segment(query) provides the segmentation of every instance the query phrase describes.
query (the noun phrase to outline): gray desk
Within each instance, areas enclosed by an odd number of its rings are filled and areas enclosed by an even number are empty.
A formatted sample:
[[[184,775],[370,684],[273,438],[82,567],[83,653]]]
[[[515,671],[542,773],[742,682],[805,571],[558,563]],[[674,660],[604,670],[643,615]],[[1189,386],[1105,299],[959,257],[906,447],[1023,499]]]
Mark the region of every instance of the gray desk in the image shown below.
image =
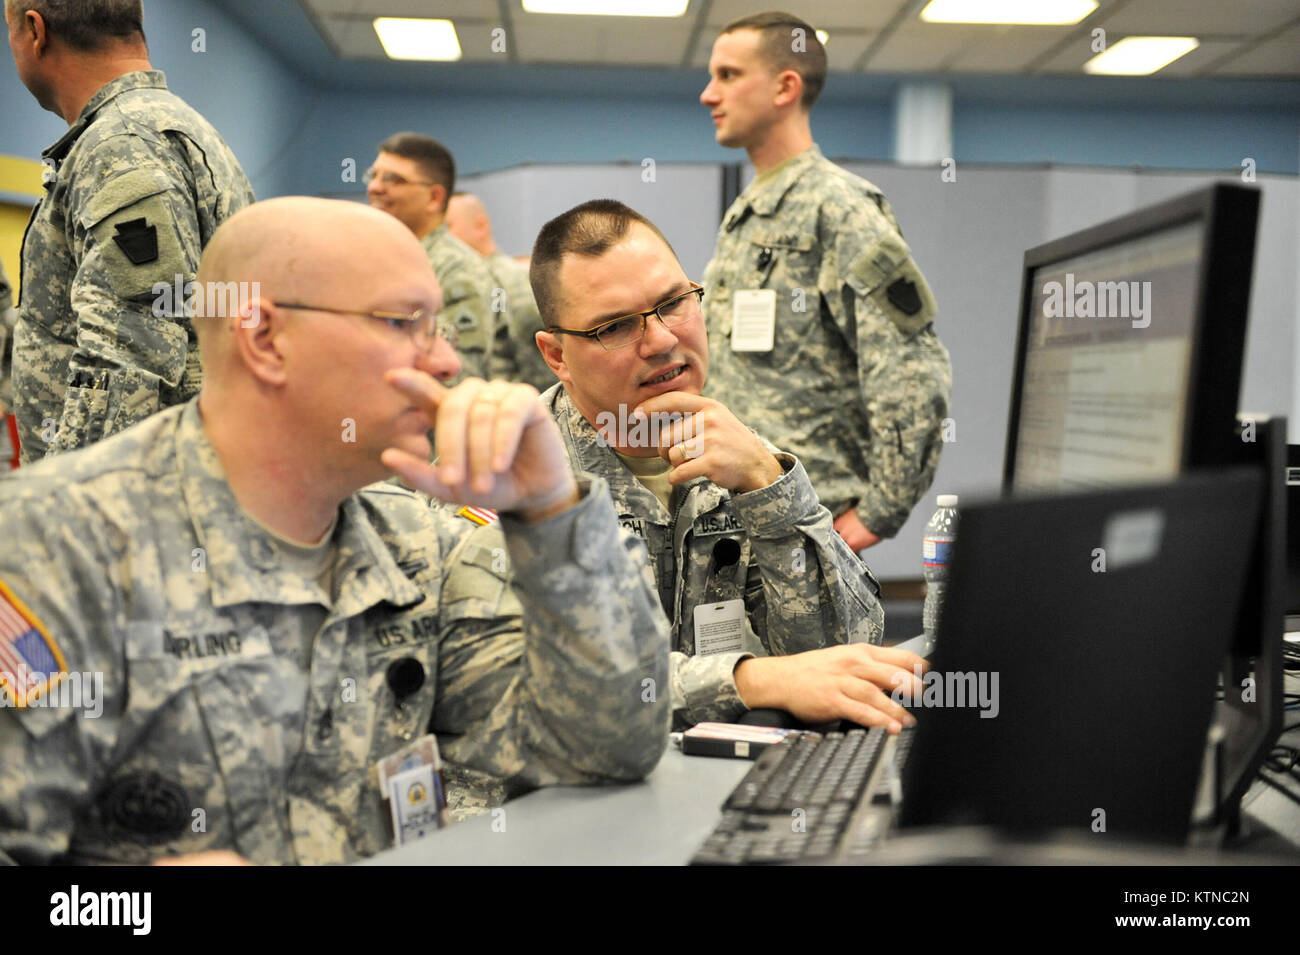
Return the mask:
[[[686,863],[716,825],[723,801],[752,765],[751,761],[685,756],[671,746],[647,781],[623,786],[546,788],[505,804],[504,831],[494,831],[491,814],[464,821],[415,844],[376,855],[363,865],[534,865],[538,864],[643,865],[681,865]],[[1258,781],[1242,802],[1249,834],[1242,849],[1278,853],[1295,858],[1300,849],[1300,808],[1267,785]],[[894,854],[882,856],[880,862],[898,862],[900,854],[915,857],[937,850],[925,845],[907,847],[899,843]],[[1164,860],[1204,864],[1245,860],[1175,854]],[[1299,727],[1283,738],[1290,746],[1300,745]],[[1289,692],[1300,690],[1300,680],[1289,676],[1286,685]],[[943,861],[951,846],[942,846],[932,861]],[[1113,860],[1092,858],[1079,860],[1092,864]],[[1286,724],[1294,723],[1295,711],[1288,711]]]
[[[670,746],[658,766],[644,782],[622,786],[546,788],[507,803],[495,825],[505,831],[495,831],[492,814],[470,818],[417,843],[376,855],[364,865],[500,865],[504,864],[643,865],[681,865],[686,863],[716,825],[722,803],[752,765],[748,760],[686,756]]]

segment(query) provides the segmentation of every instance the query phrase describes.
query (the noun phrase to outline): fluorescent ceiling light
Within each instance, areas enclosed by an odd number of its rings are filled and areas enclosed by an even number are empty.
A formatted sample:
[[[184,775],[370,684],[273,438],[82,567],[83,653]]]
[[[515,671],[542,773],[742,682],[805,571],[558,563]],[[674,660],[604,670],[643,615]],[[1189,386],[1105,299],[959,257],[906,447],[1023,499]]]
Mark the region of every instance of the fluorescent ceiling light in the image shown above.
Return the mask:
[[[920,13],[920,20],[936,23],[1051,25],[1068,25],[1080,22],[1098,7],[1096,0],[932,0]]]
[[[446,19],[408,18],[378,17],[372,23],[386,54],[392,59],[409,60],[451,61],[462,59],[462,52],[453,23]]]
[[[1093,74],[1116,75],[1149,75],[1159,70],[1198,47],[1200,42],[1194,37],[1129,36],[1119,41],[1084,64],[1084,71]]]
[[[818,29],[814,31],[819,40],[824,46],[828,43],[829,38],[829,34],[826,30]]]
[[[528,13],[658,17],[678,17],[684,14],[689,4],[689,0],[546,0],[545,0],[523,0],[523,10]]]

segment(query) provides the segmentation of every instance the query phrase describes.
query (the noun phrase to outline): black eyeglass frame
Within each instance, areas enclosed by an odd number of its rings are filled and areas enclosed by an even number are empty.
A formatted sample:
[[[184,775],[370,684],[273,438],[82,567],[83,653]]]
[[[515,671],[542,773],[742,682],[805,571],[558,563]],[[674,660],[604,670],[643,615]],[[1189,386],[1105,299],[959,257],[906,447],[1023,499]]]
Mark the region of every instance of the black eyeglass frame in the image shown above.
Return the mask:
[[[587,330],[566,329],[560,326],[550,326],[546,330],[552,333],[565,334],[597,341],[606,350],[614,350],[635,344],[644,338],[649,317],[654,314],[666,328],[677,327],[691,321],[696,315],[670,325],[663,317],[661,311],[693,295],[698,296],[698,302],[701,306],[705,291],[703,286],[692,283],[693,287],[687,291],[674,296],[647,311],[618,317]],[[640,323],[640,333],[636,338],[620,345],[610,346],[600,339],[600,334],[607,329],[629,319],[638,319]]]

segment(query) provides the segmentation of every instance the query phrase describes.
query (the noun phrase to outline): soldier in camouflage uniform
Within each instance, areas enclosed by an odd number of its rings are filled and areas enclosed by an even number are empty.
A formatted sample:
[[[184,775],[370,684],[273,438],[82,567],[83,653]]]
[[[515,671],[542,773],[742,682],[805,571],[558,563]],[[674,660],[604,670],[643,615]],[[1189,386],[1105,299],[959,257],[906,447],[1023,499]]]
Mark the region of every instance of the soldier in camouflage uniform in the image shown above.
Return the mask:
[[[104,0],[69,14],[70,4],[8,0],[6,10],[18,75],[43,107],[66,118],[71,129],[42,155],[48,169],[44,196],[33,213],[23,246],[21,298],[13,351],[14,405],[25,462],[93,443],[166,407],[192,399],[202,385],[196,340],[185,311],[183,289],[194,276],[202,249],[221,222],[253,200],[252,191],[235,157],[212,126],[166,87],[163,74],[150,69],[139,0]]]
[[[179,853],[227,850],[259,863],[343,863],[380,851],[390,843],[375,763],[431,730],[447,759],[521,790],[546,784],[636,779],[653,768],[667,739],[667,636],[640,544],[620,530],[603,481],[570,472],[556,429],[529,386],[471,381],[449,392],[435,381],[459,370],[455,353],[423,319],[399,320],[391,313],[417,306],[436,312],[438,291],[418,243],[392,218],[349,202],[282,198],[253,206],[220,229],[204,257],[200,280],[260,280],[263,294],[230,319],[196,317],[207,374],[202,394],[90,449],[0,479],[0,632],[21,637],[0,643],[0,766],[0,861],[142,862]],[[376,481],[391,469],[426,491],[502,512],[499,524],[483,528],[419,493]],[[103,676],[96,708],[65,691],[81,673]],[[14,658],[40,676],[16,681]],[[434,425],[440,467],[427,464]],[[346,415],[354,430],[340,439],[338,421]]]
[[[445,218],[456,175],[454,159],[444,146],[429,137],[404,131],[387,139],[378,146],[379,155],[365,175],[369,203],[400,219],[421,241],[443,293],[443,315],[456,331],[464,377],[489,377],[488,356],[496,329],[491,297],[495,283],[479,255],[449,231]]]
[[[711,80],[700,99],[712,112],[719,144],[746,148],[758,176],[724,215],[714,257],[705,272],[707,321],[714,364],[709,393],[803,461],[823,503],[836,515],[836,529],[856,551],[896,534],[933,479],[942,448],[941,427],[949,406],[951,371],[948,355],[933,329],[936,301],[901,236],[891,209],[878,189],[826,160],[811,139],[808,111],[825,80],[825,53],[811,26],[787,14],[763,14],[731,23],[715,43],[710,63]]]
[[[452,233],[481,255],[494,282],[493,299],[495,334],[489,358],[490,378],[526,382],[543,391],[555,384],[555,378],[536,344],[535,334],[542,329],[541,320],[528,281],[527,270],[498,248],[493,237],[490,219],[481,200],[473,194],[457,192],[448,206],[447,223]]]
[[[910,717],[886,696],[920,659],[911,654],[878,647],[884,625],[878,585],[866,567],[838,538],[799,461],[760,440],[720,403],[701,397],[709,356],[698,296],[661,233],[642,217],[617,201],[599,200],[579,206],[544,225],[533,251],[531,279],[547,328],[539,341],[560,382],[541,397],[558,424],[572,466],[607,480],[623,526],[645,541],[672,632],[671,670],[674,725],[679,728],[704,720],[734,720],[751,707],[779,707],[814,722],[844,717],[898,731]],[[647,416],[638,430],[638,410]]]

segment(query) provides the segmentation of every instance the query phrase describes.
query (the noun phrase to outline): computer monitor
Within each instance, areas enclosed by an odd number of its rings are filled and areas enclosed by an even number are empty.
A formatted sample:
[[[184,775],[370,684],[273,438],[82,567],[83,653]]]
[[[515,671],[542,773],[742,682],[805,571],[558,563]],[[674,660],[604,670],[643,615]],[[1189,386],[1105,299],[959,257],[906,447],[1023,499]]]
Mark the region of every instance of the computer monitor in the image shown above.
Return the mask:
[[[1004,470],[1004,489],[1010,493],[1048,493],[1170,481],[1191,471],[1247,464],[1268,474],[1258,524],[1241,530],[1253,543],[1254,555],[1222,673],[1224,687],[1218,767],[1217,816],[1233,822],[1239,801],[1280,729],[1282,708],[1283,548],[1285,418],[1237,420],[1259,202],[1258,189],[1222,182],[1042,245],[1025,253],[1019,330]]]
[[[1047,492],[1168,481],[1197,465],[1217,466],[1230,458],[1241,375],[1259,196],[1257,189],[1220,183],[1037,247],[1025,253],[1019,328],[1003,486],[1011,492]]]

